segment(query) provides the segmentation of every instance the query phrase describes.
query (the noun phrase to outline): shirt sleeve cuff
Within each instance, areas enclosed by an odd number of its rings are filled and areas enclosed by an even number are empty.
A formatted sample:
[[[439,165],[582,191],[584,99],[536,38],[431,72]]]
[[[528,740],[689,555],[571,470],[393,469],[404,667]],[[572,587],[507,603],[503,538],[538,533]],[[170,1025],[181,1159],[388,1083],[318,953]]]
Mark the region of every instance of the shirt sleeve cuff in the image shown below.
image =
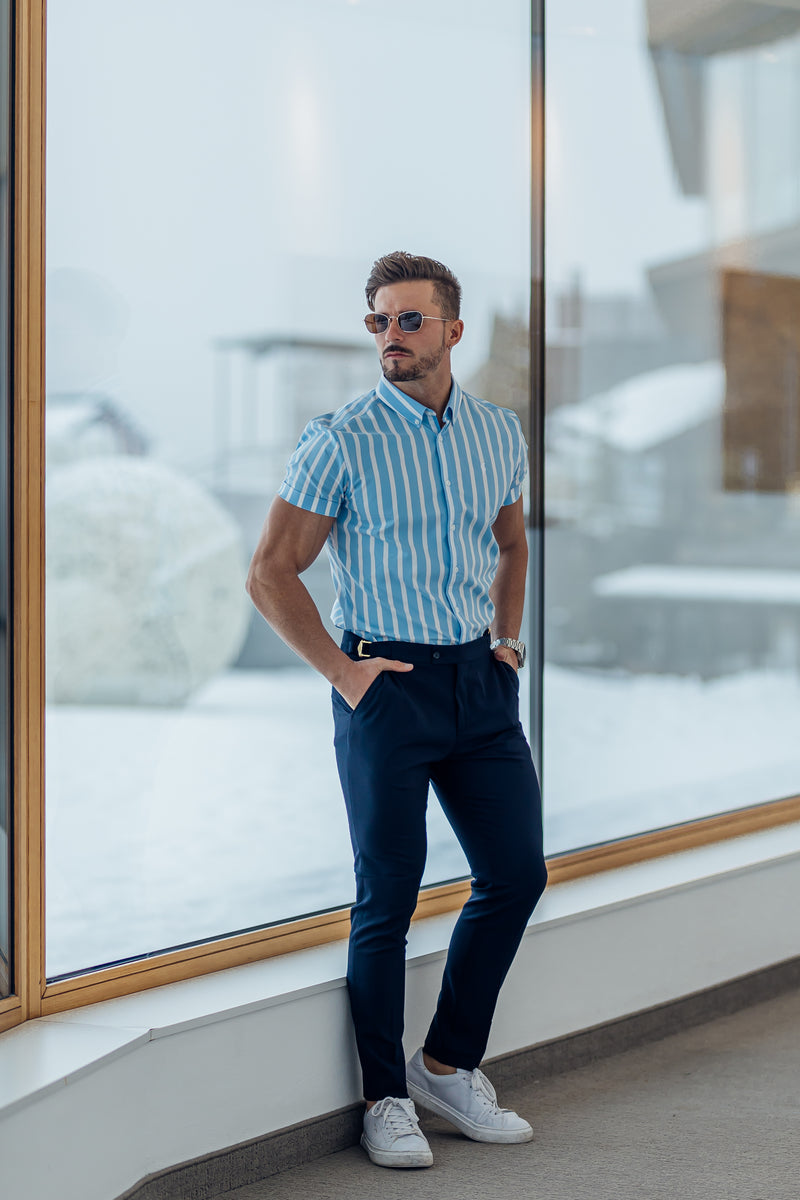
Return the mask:
[[[512,486],[503,502],[502,508],[508,506],[516,502],[522,494],[522,484],[520,483]]]
[[[295,506],[307,511],[326,516],[336,516],[339,511],[340,503],[338,499],[331,499],[297,489],[284,482],[281,486],[278,493],[280,497]]]

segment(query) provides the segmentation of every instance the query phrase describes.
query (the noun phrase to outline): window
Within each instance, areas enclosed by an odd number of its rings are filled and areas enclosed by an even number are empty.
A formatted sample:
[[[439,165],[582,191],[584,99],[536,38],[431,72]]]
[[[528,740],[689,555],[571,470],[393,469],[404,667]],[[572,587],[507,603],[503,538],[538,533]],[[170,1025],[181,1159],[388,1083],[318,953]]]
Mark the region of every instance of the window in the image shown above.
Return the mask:
[[[48,11],[47,436],[47,973],[50,977],[348,904],[353,896],[352,859],[333,754],[329,688],[285,647],[251,608],[243,588],[247,562],[298,436],[309,417],[335,408],[374,385],[378,370],[373,341],[363,332],[364,283],[374,257],[400,246],[451,262],[464,283],[467,335],[454,360],[461,383],[528,413],[530,17],[523,0],[463,4],[458,11],[416,0],[402,7],[325,1],[228,6],[223,24],[215,8],[189,0],[110,7],[99,0],[69,0]],[[465,859],[432,798],[428,883],[465,875]],[[305,576],[325,616],[333,601],[325,555]],[[426,60],[448,65],[417,80],[407,30],[423,29]],[[408,86],[388,85],[384,70],[389,45],[402,64]]]
[[[550,6],[547,45],[547,408],[545,454],[546,551],[545,789],[549,851],[569,849],[795,794],[800,780],[800,571],[798,561],[798,318],[800,314],[800,195],[797,146],[790,133],[800,86],[800,15],[793,6],[719,5],[715,19],[706,21],[703,6],[621,0],[606,6],[578,2]]]
[[[2,157],[7,268],[15,260],[13,344],[13,437],[13,537],[0,548],[5,640],[11,592],[15,619],[13,719],[6,692],[3,771],[14,765],[13,811],[0,799],[0,939],[4,958],[0,1024],[343,933],[353,876],[330,740],[327,691],[251,613],[242,588],[247,557],[303,422],[374,383],[374,353],[361,327],[363,279],[373,256],[399,246],[437,254],[463,277],[468,334],[455,362],[463,385],[518,410],[532,442],[531,549],[546,562],[529,587],[530,736],[542,769],[553,879],[652,853],[797,816],[797,763],[796,392],[797,176],[789,132],[800,75],[797,9],[723,4],[712,21],[655,0],[617,0],[601,12],[578,0],[545,5],[471,0],[457,10],[416,0],[399,10],[367,0],[229,5],[224,14],[189,2],[117,6],[74,0],[48,8],[47,372],[44,386],[43,2],[2,6],[4,32],[13,17],[16,71],[3,55],[4,138],[14,112],[14,158]],[[458,879],[466,865],[435,808],[427,884]],[[40,631],[47,592],[47,909],[44,913]],[[465,883],[426,891],[428,909],[458,905]],[[325,560],[307,574],[323,613],[331,606]],[[399,102],[385,68],[390,44],[410,83]],[[42,515],[41,404],[46,390],[47,520]],[[542,114],[547,114],[547,221],[542,245]],[[411,58],[407,29],[426,31]],[[13,873],[9,826],[21,834]]]

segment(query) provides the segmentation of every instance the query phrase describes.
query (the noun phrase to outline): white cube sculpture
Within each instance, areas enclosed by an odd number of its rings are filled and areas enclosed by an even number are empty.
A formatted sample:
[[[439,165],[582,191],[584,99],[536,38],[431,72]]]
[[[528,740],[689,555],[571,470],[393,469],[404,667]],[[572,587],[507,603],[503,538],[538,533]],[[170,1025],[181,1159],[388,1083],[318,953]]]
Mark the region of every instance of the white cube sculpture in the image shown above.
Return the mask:
[[[81,704],[174,705],[183,702],[192,691],[235,660],[244,641],[250,608],[244,590],[245,563],[239,526],[212,496],[189,479],[148,458],[116,456],[90,459],[57,470],[48,478],[46,497],[47,693],[52,702]]]

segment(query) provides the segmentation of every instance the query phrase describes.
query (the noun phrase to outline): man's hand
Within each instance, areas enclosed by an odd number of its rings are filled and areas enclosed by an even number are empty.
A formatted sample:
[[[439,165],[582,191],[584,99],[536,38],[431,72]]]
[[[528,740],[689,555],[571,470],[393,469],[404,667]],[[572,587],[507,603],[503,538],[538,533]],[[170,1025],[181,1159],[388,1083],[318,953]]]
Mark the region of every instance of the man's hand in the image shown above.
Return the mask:
[[[355,709],[372,684],[383,671],[407,672],[413,669],[412,664],[380,657],[358,661],[348,660],[349,664],[340,677],[333,681],[333,685],[351,708]]]
[[[513,648],[505,646],[499,646],[493,652],[495,658],[499,660],[507,663],[512,666],[515,670],[519,670],[519,660],[516,652]]]

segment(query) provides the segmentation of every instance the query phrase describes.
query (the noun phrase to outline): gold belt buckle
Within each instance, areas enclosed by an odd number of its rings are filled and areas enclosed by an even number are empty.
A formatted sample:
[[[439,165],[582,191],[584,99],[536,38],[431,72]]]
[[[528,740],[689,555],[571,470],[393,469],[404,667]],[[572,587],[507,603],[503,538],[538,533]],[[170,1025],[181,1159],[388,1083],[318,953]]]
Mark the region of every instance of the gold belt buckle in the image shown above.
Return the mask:
[[[361,639],[358,644],[356,650],[358,658],[370,658],[370,655],[364,651],[363,647],[368,646],[372,644],[364,639]]]

